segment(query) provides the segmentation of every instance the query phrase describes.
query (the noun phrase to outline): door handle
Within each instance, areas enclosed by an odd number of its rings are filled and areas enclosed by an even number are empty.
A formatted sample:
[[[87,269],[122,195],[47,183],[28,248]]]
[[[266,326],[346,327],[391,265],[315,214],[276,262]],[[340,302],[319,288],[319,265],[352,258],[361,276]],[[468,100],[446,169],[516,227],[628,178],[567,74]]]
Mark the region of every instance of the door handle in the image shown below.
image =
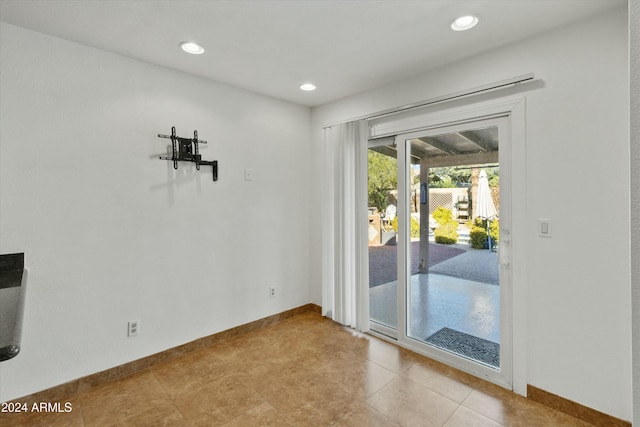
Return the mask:
[[[506,269],[510,268],[510,238],[501,238],[499,242],[498,249],[498,254],[499,262],[500,266],[506,268]]]

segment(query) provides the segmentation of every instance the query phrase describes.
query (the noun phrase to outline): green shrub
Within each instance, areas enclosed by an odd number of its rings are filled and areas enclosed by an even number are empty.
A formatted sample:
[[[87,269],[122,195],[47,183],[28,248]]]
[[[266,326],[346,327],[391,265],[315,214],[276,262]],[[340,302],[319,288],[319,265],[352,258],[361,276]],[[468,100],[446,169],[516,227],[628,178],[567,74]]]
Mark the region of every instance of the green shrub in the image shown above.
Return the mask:
[[[450,220],[450,221],[437,227],[434,232],[435,238],[435,243],[448,244],[453,244],[457,243],[458,237],[457,229],[458,223],[454,220]]]
[[[496,245],[498,243],[499,239],[499,220],[492,220],[490,224],[490,233],[492,241],[492,245]]]
[[[471,247],[477,249],[482,249],[486,248],[487,242],[487,233],[486,228],[482,228],[478,226],[473,226],[469,234],[470,235]]]
[[[432,213],[434,220],[438,223],[438,227],[434,230],[435,240],[436,243],[447,244],[455,244],[458,240],[458,232],[457,234],[458,223],[453,218],[452,211],[442,206],[438,206]]]
[[[415,238],[420,237],[420,224],[415,218],[411,217],[410,224],[410,234],[412,238]],[[392,221],[392,226],[394,231],[398,232],[398,217],[396,216]]]
[[[410,234],[412,238],[419,238],[420,236],[420,225],[418,221],[415,218],[411,217],[410,226]]]
[[[470,232],[471,248],[483,249],[488,247],[487,220],[476,218]],[[491,237],[491,242],[492,246],[498,244],[499,238],[499,220],[492,220],[489,226]]]
[[[444,226],[453,220],[452,211],[441,206],[439,206],[433,211],[432,215],[434,219],[440,226]]]
[[[486,231],[487,225],[487,220],[482,219],[478,217],[477,217],[475,218],[474,218],[471,224],[471,227],[477,227],[484,228]]]

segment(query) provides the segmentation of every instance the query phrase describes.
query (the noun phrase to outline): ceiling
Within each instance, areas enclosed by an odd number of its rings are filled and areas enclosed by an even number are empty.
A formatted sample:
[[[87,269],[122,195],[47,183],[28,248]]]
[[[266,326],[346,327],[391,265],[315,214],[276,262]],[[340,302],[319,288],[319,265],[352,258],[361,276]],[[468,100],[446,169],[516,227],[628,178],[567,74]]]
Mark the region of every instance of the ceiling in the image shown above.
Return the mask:
[[[0,0],[0,20],[15,25],[235,86],[269,96],[308,106],[316,106],[425,72],[431,69],[597,14],[626,3],[626,0],[427,0],[414,1],[380,0],[235,0],[159,1],[137,0]],[[476,14],[481,19],[477,27],[465,32],[454,32],[449,27],[452,20],[464,14]],[[195,41],[207,49],[203,55],[187,55],[177,47],[182,41]],[[298,88],[304,82],[313,82],[318,88],[313,92],[303,92]]]

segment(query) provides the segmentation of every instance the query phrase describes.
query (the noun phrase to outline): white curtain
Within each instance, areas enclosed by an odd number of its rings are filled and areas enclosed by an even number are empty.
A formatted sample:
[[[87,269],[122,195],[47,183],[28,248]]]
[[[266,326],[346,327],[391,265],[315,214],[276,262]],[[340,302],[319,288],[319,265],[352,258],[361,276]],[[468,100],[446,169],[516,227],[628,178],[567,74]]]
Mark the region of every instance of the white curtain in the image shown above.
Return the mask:
[[[365,120],[325,128],[324,142],[323,191],[323,228],[322,232],[323,256],[323,314],[342,324],[364,331],[368,330],[369,320],[367,246],[366,232],[367,228],[367,125]]]

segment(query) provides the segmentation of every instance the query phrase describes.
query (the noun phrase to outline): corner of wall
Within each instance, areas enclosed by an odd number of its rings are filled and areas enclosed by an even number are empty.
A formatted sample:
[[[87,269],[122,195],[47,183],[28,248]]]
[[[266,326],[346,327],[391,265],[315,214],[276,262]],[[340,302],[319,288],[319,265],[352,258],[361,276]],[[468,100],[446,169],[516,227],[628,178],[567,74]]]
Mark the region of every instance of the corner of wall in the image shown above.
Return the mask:
[[[640,20],[640,1],[634,0],[629,0],[629,19],[630,71],[630,166],[631,174],[630,178],[631,184],[630,199],[631,207],[631,226],[630,233],[631,245],[632,339],[633,380],[633,425],[640,425],[640,28],[637,24]]]

